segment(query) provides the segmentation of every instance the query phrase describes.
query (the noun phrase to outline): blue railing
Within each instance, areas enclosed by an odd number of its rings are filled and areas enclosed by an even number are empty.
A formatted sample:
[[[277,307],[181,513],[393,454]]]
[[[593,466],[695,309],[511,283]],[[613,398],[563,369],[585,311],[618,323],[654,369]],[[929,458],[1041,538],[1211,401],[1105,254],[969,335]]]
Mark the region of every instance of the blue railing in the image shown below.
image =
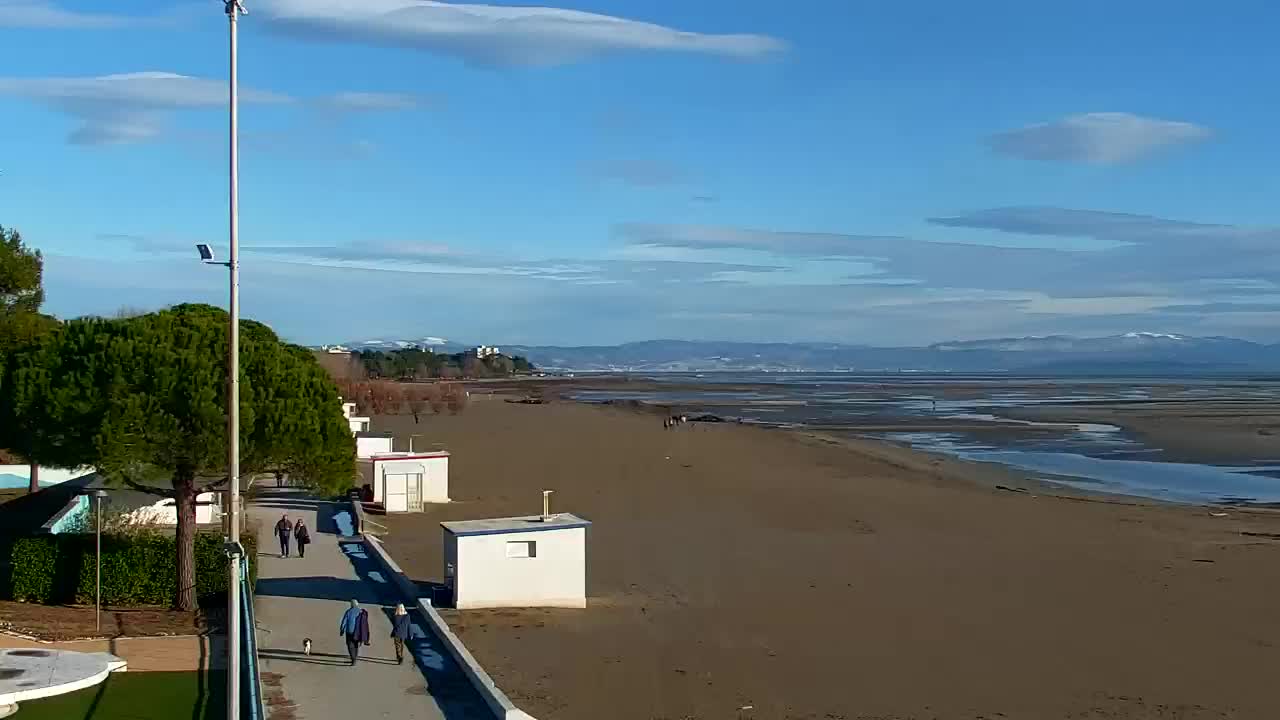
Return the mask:
[[[241,569],[241,660],[241,717],[247,720],[265,720],[262,688],[259,672],[255,616],[253,606],[253,587],[249,580],[248,562],[241,562]]]

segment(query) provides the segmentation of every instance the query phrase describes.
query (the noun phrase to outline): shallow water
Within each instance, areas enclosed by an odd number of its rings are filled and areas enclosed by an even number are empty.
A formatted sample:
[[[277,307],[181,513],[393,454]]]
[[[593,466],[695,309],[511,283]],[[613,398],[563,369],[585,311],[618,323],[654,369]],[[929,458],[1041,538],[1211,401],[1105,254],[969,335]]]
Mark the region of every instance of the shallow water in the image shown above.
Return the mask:
[[[1280,465],[1228,466],[1095,457],[1077,452],[1046,450],[998,449],[990,445],[968,441],[958,435],[943,433],[890,433],[887,438],[924,450],[940,452],[969,460],[998,463],[1011,467],[1052,476],[1038,479],[1086,490],[1131,495],[1185,503],[1215,503],[1232,502],[1263,503],[1280,502]]]
[[[943,433],[898,431],[863,433],[919,448],[1053,476],[1044,479],[1084,489],[1192,503],[1247,502],[1280,502],[1279,466],[1233,467],[1159,461],[1162,448],[1144,446],[1115,426],[1100,423],[1042,422],[1003,417],[1000,411],[1028,406],[1150,400],[1280,400],[1280,383],[1229,378],[1067,378],[931,375],[864,375],[833,373],[722,373],[697,377],[681,374],[647,376],[656,383],[704,383],[713,387],[703,390],[681,388],[668,391],[579,391],[573,399],[590,402],[625,400],[676,405],[752,424],[834,430],[899,423],[921,425],[953,424],[969,427]],[[938,397],[948,387],[961,386],[976,397],[956,398]],[[712,389],[723,384],[756,384],[750,391]],[[922,393],[926,386],[939,389],[935,394]]]

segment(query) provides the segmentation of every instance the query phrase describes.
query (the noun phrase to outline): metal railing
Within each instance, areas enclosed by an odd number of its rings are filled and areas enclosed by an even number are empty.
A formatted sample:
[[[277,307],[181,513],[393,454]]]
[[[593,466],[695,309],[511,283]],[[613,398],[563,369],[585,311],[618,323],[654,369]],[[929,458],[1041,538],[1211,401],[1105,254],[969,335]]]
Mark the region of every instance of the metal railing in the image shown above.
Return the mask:
[[[249,580],[248,562],[241,563],[241,631],[243,635],[241,645],[241,715],[248,720],[265,720],[262,686],[259,671],[253,588]]]

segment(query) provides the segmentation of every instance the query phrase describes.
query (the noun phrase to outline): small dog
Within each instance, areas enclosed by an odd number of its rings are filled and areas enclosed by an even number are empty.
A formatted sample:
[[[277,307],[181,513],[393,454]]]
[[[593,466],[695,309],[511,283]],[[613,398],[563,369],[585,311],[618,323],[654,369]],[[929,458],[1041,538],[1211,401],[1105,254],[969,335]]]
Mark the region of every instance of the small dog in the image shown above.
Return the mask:
[[[311,653],[312,640],[309,638],[305,638],[303,642],[303,651],[304,655],[309,656]]]

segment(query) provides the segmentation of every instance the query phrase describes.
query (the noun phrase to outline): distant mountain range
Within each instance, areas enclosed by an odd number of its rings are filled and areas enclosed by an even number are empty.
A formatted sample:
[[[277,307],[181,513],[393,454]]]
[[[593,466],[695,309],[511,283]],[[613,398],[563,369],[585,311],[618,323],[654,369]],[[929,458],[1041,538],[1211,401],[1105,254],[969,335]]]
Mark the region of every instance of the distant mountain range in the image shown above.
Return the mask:
[[[563,371],[700,372],[715,371],[870,371],[1001,372],[1178,374],[1213,372],[1280,372],[1280,345],[1261,344],[1227,337],[1194,337],[1160,333],[1132,332],[1119,335],[1087,338],[1057,335],[949,342],[920,347],[878,347],[821,343],[753,343],[706,341],[655,340],[611,346],[500,346],[504,354],[525,356],[541,369]],[[457,352],[472,346],[427,338],[438,342],[382,340],[347,343],[346,348],[390,350],[418,345],[428,346],[439,352]]]

